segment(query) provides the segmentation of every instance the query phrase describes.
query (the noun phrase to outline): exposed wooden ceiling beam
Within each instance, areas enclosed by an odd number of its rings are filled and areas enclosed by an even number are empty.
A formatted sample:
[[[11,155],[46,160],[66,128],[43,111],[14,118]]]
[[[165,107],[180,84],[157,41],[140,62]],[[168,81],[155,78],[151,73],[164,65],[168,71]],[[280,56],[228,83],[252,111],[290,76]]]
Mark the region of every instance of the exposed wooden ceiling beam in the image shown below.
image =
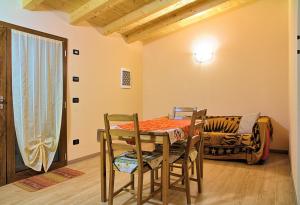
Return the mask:
[[[201,2],[192,7],[188,7],[174,12],[159,19],[155,20],[144,27],[142,26],[138,30],[134,30],[130,33],[125,36],[125,40],[129,43],[136,41],[148,41],[157,38],[175,31],[179,30],[179,29],[200,21],[207,18],[211,17],[242,5],[251,2],[255,0],[210,0],[205,2]]]
[[[104,35],[108,35],[115,32],[124,33],[132,29],[148,22],[159,17],[178,9],[187,5],[193,2],[198,1],[196,0],[163,0],[165,1],[160,0],[156,0],[132,12],[113,22],[104,27],[103,26],[102,32]]]
[[[70,14],[70,22],[71,24],[75,24],[81,21],[87,20],[92,17],[95,16],[102,11],[108,9],[112,7],[116,4],[125,0],[91,0],[85,4],[74,11]]]
[[[22,1],[23,7],[23,8],[27,9],[32,10],[36,9],[41,3],[44,3],[42,2],[46,0],[24,0]]]

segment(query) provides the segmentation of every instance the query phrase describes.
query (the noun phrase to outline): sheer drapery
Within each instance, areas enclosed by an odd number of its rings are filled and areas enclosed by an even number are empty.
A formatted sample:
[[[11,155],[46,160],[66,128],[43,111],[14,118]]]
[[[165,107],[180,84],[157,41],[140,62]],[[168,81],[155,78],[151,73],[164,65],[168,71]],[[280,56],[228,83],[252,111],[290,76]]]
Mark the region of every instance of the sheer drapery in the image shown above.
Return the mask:
[[[63,51],[62,42],[23,32],[12,29],[12,89],[13,99],[14,121],[18,143],[22,157],[24,161],[25,165],[37,171],[41,171],[43,166],[46,172],[52,163],[58,146],[62,118],[63,96]]]

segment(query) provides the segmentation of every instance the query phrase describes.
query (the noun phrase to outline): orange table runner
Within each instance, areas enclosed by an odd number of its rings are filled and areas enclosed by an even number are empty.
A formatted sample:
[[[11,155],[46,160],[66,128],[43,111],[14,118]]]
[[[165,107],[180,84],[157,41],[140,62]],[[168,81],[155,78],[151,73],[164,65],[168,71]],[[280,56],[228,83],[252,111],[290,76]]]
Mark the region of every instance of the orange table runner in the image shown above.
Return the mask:
[[[152,131],[159,132],[167,132],[169,133],[170,141],[171,144],[177,141],[186,139],[188,135],[191,120],[187,119],[180,120],[176,119],[170,119],[167,117],[162,117],[154,119],[142,121],[139,122],[139,128],[141,132],[148,132]],[[128,124],[117,125],[122,129],[125,129],[132,130],[134,126],[133,127],[133,122]]]

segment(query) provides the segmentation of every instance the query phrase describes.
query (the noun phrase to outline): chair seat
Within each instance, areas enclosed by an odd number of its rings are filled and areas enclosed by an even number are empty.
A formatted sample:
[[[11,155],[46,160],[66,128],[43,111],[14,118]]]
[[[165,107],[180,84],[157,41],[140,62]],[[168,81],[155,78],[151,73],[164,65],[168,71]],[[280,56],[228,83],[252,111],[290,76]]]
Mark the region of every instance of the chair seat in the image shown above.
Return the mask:
[[[190,154],[189,156],[190,162],[194,162],[196,160],[198,153],[196,149],[193,149]],[[182,155],[182,156],[178,158],[178,159],[173,162],[173,163],[178,164],[182,164],[182,163],[184,159],[184,155]]]
[[[170,148],[169,153],[170,151],[169,158],[169,163],[171,164],[176,162],[176,164],[179,159],[183,159],[184,155],[186,150],[187,142],[186,140],[182,141],[178,141],[174,143],[170,146]],[[193,149],[190,153],[189,157],[191,162],[195,161],[196,158],[198,153],[196,149],[194,147]],[[158,152],[162,153],[162,145],[158,144],[160,145],[157,145],[155,151]]]
[[[114,166],[118,171],[133,174],[136,170],[137,172],[138,164],[138,160],[135,152],[131,151],[127,151],[129,152],[125,152],[118,156],[114,158]],[[157,152],[148,152],[144,151],[142,152],[143,156],[143,172],[159,167],[162,161],[162,157],[161,153]]]

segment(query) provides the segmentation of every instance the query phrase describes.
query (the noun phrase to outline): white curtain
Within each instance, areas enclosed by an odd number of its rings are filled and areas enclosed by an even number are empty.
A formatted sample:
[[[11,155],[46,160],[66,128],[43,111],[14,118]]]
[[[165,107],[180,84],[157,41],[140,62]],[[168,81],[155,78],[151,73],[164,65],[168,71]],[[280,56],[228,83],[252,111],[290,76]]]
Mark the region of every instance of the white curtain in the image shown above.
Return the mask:
[[[16,30],[12,30],[12,89],[13,99],[14,121],[19,148],[25,165],[37,171],[42,171],[42,166],[46,172],[52,163],[58,146],[61,125],[63,101],[63,51],[62,42],[22,32]]]

